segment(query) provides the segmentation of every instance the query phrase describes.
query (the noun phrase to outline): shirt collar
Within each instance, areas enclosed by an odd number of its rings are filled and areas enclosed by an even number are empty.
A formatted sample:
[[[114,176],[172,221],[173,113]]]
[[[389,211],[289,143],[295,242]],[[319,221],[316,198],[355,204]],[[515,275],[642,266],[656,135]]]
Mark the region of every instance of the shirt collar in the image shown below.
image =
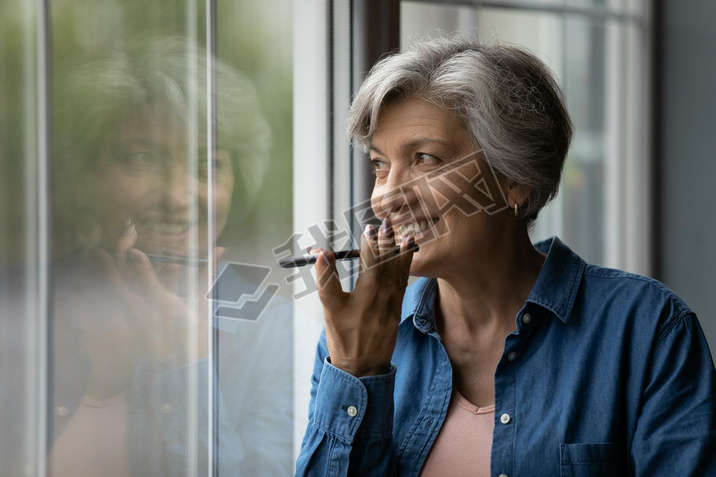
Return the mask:
[[[401,323],[412,317],[413,324],[416,328],[424,333],[429,333],[435,329],[434,314],[433,312],[435,299],[437,294],[437,279],[421,277],[406,290],[401,316]]]
[[[535,244],[535,248],[541,252],[546,253],[547,257],[544,263],[527,301],[547,309],[556,315],[561,321],[566,323],[571,313],[586,265],[587,264],[557,237],[553,237]]]
[[[562,321],[566,323],[571,313],[586,265],[584,261],[556,237],[536,243],[535,248],[547,255],[536,282],[526,301],[537,305],[550,311]],[[437,291],[437,280],[433,278],[421,278],[407,289],[402,311],[401,322],[412,316],[415,328],[427,334],[435,329],[433,309]]]

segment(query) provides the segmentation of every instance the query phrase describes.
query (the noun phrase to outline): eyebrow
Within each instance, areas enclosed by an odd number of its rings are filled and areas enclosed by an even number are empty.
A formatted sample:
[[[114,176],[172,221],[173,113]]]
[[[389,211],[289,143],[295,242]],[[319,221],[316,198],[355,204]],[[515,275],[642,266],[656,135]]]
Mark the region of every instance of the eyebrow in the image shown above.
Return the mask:
[[[418,137],[411,140],[405,143],[401,146],[401,150],[411,149],[415,149],[423,145],[427,144],[436,143],[444,147],[448,148],[452,150],[453,148],[452,144],[448,141],[441,139],[433,137]],[[369,146],[369,150],[375,151],[380,154],[385,155],[382,151],[371,143]]]

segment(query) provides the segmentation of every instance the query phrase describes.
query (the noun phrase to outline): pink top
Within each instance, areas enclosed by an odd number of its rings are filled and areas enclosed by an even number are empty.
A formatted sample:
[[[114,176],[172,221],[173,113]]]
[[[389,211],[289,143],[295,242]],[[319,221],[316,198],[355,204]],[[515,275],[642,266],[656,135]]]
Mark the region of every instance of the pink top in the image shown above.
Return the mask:
[[[467,401],[454,387],[453,389],[450,405],[444,422],[435,442],[428,455],[421,472],[421,477],[442,477],[446,476],[455,477],[468,476],[473,477],[490,476],[490,460],[494,423],[494,404],[489,406],[480,408]]]
[[[99,401],[85,396],[76,414],[55,443],[50,458],[48,474],[54,477],[100,476],[107,477],[126,477],[130,476],[127,426],[128,412],[128,400],[126,392],[104,401]]]

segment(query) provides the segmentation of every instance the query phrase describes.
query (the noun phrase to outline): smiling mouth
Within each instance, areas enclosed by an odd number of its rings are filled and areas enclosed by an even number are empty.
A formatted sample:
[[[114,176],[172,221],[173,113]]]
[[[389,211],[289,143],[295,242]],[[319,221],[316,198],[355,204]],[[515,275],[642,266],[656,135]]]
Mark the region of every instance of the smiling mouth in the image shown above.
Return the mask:
[[[398,226],[398,232],[401,237],[406,237],[412,235],[417,235],[433,227],[438,220],[437,218],[433,219],[431,218],[410,223]]]
[[[157,220],[148,220],[139,222],[140,227],[146,231],[156,233],[162,235],[178,235],[186,233],[191,227],[193,223],[187,222],[172,222]]]

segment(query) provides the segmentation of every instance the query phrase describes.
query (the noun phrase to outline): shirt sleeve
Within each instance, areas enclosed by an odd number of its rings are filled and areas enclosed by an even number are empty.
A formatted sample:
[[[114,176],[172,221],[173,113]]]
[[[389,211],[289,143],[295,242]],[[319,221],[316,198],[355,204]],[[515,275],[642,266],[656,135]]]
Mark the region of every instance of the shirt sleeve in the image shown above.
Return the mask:
[[[689,312],[667,324],[654,346],[651,364],[643,394],[641,412],[631,448],[631,458],[636,475],[683,475],[695,476],[716,475],[716,424],[715,401],[716,380],[713,361],[705,338],[695,315]]]
[[[309,407],[309,422],[297,463],[297,476],[395,475],[395,465],[392,453],[393,397],[396,368],[392,363],[389,374],[357,378],[333,366],[328,355],[324,331],[319,342],[312,381],[311,400]]]

